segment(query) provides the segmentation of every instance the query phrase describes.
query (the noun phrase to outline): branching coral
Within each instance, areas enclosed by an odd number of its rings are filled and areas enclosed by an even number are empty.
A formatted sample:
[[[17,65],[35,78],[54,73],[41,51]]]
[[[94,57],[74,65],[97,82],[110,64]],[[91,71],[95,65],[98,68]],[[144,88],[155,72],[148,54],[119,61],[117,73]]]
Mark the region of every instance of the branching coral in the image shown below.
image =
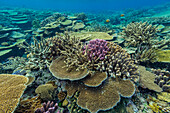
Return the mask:
[[[135,47],[139,45],[140,44],[144,44],[149,45],[155,42],[153,40],[156,36],[157,31],[156,26],[154,26],[146,22],[142,22],[144,23],[140,22],[139,23],[137,22],[134,23],[132,23],[128,24],[126,28],[124,28],[124,29],[121,33],[121,34],[125,40],[125,46],[133,46]]]
[[[43,107],[39,108],[34,112],[37,113],[64,113],[67,111],[63,109],[58,106],[58,103],[56,103],[48,101],[47,103],[43,103]]]
[[[20,48],[24,48],[27,54],[28,52],[28,55],[27,56],[29,60],[28,62],[25,62],[25,66],[23,67],[20,68],[29,69],[42,69],[49,66],[50,62],[51,62],[53,57],[51,53],[50,48],[52,46],[52,42],[50,41],[47,42],[46,40],[42,38],[41,41],[37,41],[34,37],[33,40],[34,38],[34,43],[30,45],[26,42],[22,44],[19,45]]]

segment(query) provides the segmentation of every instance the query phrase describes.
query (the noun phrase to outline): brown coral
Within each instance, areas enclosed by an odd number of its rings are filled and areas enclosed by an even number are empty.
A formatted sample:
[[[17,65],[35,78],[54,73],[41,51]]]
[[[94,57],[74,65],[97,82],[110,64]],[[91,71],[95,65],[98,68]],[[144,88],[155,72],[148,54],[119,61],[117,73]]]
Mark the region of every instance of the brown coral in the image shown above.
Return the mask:
[[[125,46],[129,46],[130,45],[136,47],[140,44],[142,44],[142,43],[150,45],[151,44],[155,42],[151,39],[154,39],[156,35],[157,31],[156,26],[154,26],[146,22],[133,22],[135,23],[131,23],[127,25],[121,33],[126,42],[125,41]]]
[[[48,100],[53,100],[55,95],[55,86],[54,86],[51,84],[43,84],[45,85],[41,85],[36,88],[35,92],[41,96],[39,97],[43,100],[50,101]]]
[[[87,109],[91,112],[96,112],[100,110],[105,110],[113,108],[120,100],[120,98],[119,94],[125,97],[129,97],[133,95],[135,90],[134,84],[129,80],[116,80],[111,78],[109,79],[108,79],[106,83],[103,84],[98,87],[88,87],[79,82],[71,82],[73,83],[67,82],[66,87],[65,87],[68,93],[68,96],[72,96],[77,90],[80,91],[80,95],[78,97],[77,104],[81,107],[85,109]]]
[[[155,81],[153,81],[163,89],[163,91],[170,92],[170,72],[168,71],[163,70],[159,69],[151,69],[151,70],[155,75],[156,73]]]
[[[67,70],[67,67],[63,67],[67,64],[64,63],[65,59],[64,57],[60,57],[58,58],[52,62],[49,69],[50,69],[50,71],[53,75],[54,76],[59,79],[66,80],[64,79],[74,80],[78,80],[83,78],[88,75],[88,71],[87,69],[76,71],[76,70],[75,68],[71,70]]]
[[[66,92],[60,91],[57,95],[57,96],[60,101],[64,100],[66,96]]]
[[[155,82],[154,84],[155,78],[156,78],[154,74],[148,71],[146,71],[145,67],[141,66],[139,66],[139,69],[138,67],[140,74],[140,83],[143,88],[147,88],[154,91],[159,92],[163,91],[162,90]]]
[[[34,97],[30,99],[22,100],[22,98],[17,108],[14,113],[34,113],[36,109],[42,107],[41,102],[41,100],[39,96],[35,96],[37,97]]]
[[[28,82],[28,78],[20,75],[16,75],[4,74],[0,74],[0,112],[6,112],[4,113],[10,112],[10,113],[14,111],[19,102],[21,95],[22,97],[23,92],[26,87],[26,85],[24,85]]]
[[[85,85],[88,86],[92,87],[96,87],[102,84],[102,82],[106,80],[107,78],[107,74],[104,72],[99,72],[95,71],[97,72],[91,73],[86,77],[82,80]]]

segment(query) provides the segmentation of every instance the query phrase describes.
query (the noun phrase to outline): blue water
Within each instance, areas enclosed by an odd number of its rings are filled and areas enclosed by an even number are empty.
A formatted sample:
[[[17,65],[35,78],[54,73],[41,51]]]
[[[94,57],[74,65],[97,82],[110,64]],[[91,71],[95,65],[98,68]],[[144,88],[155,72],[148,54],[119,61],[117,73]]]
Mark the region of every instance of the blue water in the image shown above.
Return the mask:
[[[36,9],[40,9],[63,10],[69,10],[84,11],[88,11],[92,10],[94,11],[111,10],[120,10],[128,8],[133,8],[138,9],[136,8],[151,7],[157,5],[165,4],[166,3],[170,2],[170,0],[0,0],[0,6],[5,6],[18,7],[31,8]]]

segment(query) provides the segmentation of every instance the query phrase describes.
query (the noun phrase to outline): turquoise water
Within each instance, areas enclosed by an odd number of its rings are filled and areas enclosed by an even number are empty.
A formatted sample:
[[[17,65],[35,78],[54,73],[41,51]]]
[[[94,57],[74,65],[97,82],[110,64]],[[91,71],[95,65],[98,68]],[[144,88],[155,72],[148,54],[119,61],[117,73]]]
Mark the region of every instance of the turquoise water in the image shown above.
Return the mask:
[[[29,8],[40,9],[58,9],[62,10],[63,9],[68,10],[85,11],[91,10],[95,11],[115,9],[117,10],[129,8],[136,8],[151,7],[156,5],[160,5],[169,2],[169,0],[0,0],[0,6],[8,6]]]

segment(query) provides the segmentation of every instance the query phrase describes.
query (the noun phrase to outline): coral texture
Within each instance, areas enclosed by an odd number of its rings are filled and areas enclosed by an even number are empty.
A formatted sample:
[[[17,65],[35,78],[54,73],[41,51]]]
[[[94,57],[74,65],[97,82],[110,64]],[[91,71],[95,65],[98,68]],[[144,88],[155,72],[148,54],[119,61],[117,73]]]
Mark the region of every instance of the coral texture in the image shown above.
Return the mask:
[[[5,112],[5,113],[9,112],[12,113],[14,111],[18,104],[21,96],[22,96],[24,89],[25,91],[26,85],[24,85],[28,82],[28,78],[24,76],[18,75],[2,74],[0,74],[0,112]]]
[[[159,92],[163,91],[162,90],[155,82],[154,84],[155,78],[156,78],[154,74],[148,71],[146,71],[145,67],[141,66],[139,66],[139,69],[138,67],[140,74],[140,83],[143,88],[147,88],[154,91]]]
[[[102,39],[94,39],[96,40],[91,40],[88,45],[85,45],[83,49],[83,54],[85,54],[87,48],[87,55],[89,60],[91,61],[92,59],[96,60],[97,59],[103,60],[105,57],[105,56],[109,50],[109,47],[107,45],[107,41],[106,41]]]
[[[155,75],[156,73],[155,81],[153,81],[163,89],[163,91],[170,92],[170,72],[168,71],[163,70],[159,69],[151,69],[151,70]]]
[[[36,88],[35,92],[41,96],[39,97],[43,100],[47,100],[45,101],[49,100],[53,100],[54,99],[55,91],[55,86],[54,86],[51,84],[43,84],[45,85],[41,85]]]
[[[83,108],[88,110],[93,113],[94,112],[96,112],[100,110],[105,110],[110,109],[117,105],[117,104],[120,100],[120,98],[119,94],[122,96],[126,97],[130,97],[134,94],[135,90],[134,84],[129,80],[115,80],[110,78],[105,84],[101,85],[98,87],[88,87],[79,82],[74,82],[70,83],[68,82],[65,87],[68,93],[68,96],[71,96],[78,90],[80,93],[77,99],[77,105],[78,105]]]
[[[64,57],[60,57],[54,60],[53,61],[50,66],[49,68],[51,72],[53,75],[54,76],[59,79],[64,80],[68,79],[69,80],[78,80],[83,78],[88,75],[88,70],[86,69],[82,69],[78,71],[76,71],[76,68],[74,68],[71,70],[67,71],[67,67],[63,67],[65,66],[64,60],[65,62],[65,58]]]
[[[35,113],[64,113],[64,110],[60,108],[59,109],[58,103],[56,103],[48,101],[47,103],[43,103],[43,107],[36,109]]]
[[[41,103],[42,102],[40,98],[38,97],[40,96],[37,96],[30,99],[26,99],[26,100],[21,99],[19,104],[14,113],[34,113],[34,112],[36,109],[41,107],[42,106]]]
[[[139,45],[137,44],[143,44],[141,43],[147,44],[151,44],[152,42],[154,43],[152,39],[154,39],[156,35],[157,31],[156,26],[154,26],[146,22],[133,22],[135,23],[131,23],[126,26],[126,28],[124,28],[124,29],[121,34],[122,34],[123,38],[125,38],[125,45],[128,46],[130,45],[136,47]]]

